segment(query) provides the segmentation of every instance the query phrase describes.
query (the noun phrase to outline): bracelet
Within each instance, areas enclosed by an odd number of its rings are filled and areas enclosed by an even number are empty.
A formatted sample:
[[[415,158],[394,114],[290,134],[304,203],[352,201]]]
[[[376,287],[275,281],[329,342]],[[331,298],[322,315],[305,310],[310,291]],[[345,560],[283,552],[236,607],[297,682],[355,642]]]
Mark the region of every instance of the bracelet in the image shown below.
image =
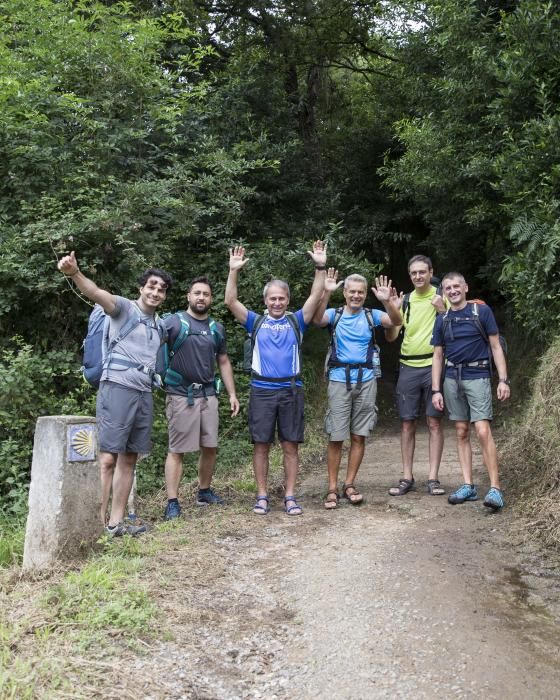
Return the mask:
[[[441,393],[441,390],[436,390],[432,389],[431,392],[432,396],[433,395],[440,393]]]
[[[510,381],[507,377],[505,378],[499,378],[499,382],[497,383],[503,383],[509,386],[510,385]]]
[[[325,271],[327,269],[326,266],[317,266],[316,264],[315,269],[315,270],[320,271]]]
[[[65,273],[65,276],[70,278],[74,276],[79,273],[79,269],[77,269],[74,273],[68,274]]]

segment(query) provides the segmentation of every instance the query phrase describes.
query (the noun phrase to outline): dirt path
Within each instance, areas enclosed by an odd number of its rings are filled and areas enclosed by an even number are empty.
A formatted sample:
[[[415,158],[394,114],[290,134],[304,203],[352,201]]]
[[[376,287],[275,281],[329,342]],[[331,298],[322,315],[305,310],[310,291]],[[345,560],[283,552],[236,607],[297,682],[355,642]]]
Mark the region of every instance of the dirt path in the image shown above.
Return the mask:
[[[560,698],[559,633],[559,571],[557,563],[510,539],[514,522],[511,510],[492,516],[480,502],[451,507],[444,497],[430,497],[423,491],[423,468],[417,468],[418,490],[401,498],[390,498],[386,489],[400,472],[399,445],[394,428],[372,438],[358,481],[368,500],[361,508],[343,505],[331,513],[323,510],[324,469],[320,464],[301,486],[305,515],[300,518],[287,518],[277,502],[268,517],[232,517],[232,527],[191,565],[215,568],[215,578],[186,594],[179,583],[167,589],[161,603],[173,614],[173,640],[153,645],[145,656],[131,658],[128,676],[135,678],[134,687],[123,681],[120,697],[169,698],[331,698],[335,700],[371,698]],[[445,486],[458,484],[453,437],[449,434],[440,476]],[[416,464],[425,466],[427,435],[420,434]]]

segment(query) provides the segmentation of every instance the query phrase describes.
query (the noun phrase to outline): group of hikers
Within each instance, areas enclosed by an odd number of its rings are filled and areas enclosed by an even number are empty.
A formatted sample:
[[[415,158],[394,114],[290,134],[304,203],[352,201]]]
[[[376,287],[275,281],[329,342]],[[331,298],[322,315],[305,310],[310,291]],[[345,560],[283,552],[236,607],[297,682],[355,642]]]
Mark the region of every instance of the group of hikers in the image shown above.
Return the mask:
[[[497,453],[491,430],[493,363],[498,374],[497,399],[506,400],[510,393],[505,357],[493,313],[485,303],[467,301],[468,285],[460,272],[447,273],[436,288],[430,258],[416,254],[407,264],[413,292],[399,295],[386,276],[377,277],[371,290],[385,311],[365,307],[369,283],[361,274],[351,274],[339,283],[337,270],[327,267],[327,245],[315,240],[309,255],[315,269],[310,295],[299,310],[289,312],[290,290],[287,282],[274,278],[263,287],[264,314],[248,309],[238,298],[238,275],[248,262],[243,246],[231,249],[224,303],[248,333],[247,363],[251,378],[248,418],[256,486],[255,515],[266,515],[270,510],[268,490],[269,450],[277,437],[282,449],[285,480],[284,510],[289,517],[304,513],[296,498],[299,444],[304,441],[304,402],[301,349],[303,335],[311,324],[329,329],[331,340],[327,362],[328,404],[326,415],[328,488],[323,507],[336,510],[341,497],[356,506],[364,501],[355,483],[367,440],[377,422],[376,392],[380,371],[376,329],[382,329],[389,342],[402,335],[396,396],[401,425],[402,478],[389,491],[390,496],[403,496],[416,486],[413,471],[417,421],[425,412],[429,434],[429,470],[426,489],[433,496],[446,494],[438,477],[443,448],[442,420],[445,408],[456,429],[458,456],[464,483],[447,497],[452,505],[479,498],[473,481],[470,427],[473,423],[491,483],[483,504],[496,511],[505,506],[499,479]],[[137,535],[146,530],[145,524],[130,521],[124,516],[139,455],[150,452],[153,416],[152,389],[159,376],[156,366],[166,348],[163,371],[169,438],[165,477],[168,500],[164,516],[167,521],[181,516],[178,492],[182,475],[184,454],[199,451],[197,505],[222,504],[223,500],[211,487],[218,445],[218,407],[216,366],[228,394],[232,416],[238,415],[240,408],[223,325],[211,318],[212,286],[208,277],[194,277],[187,290],[186,309],[160,318],[157,313],[174,281],[166,271],[150,267],[138,280],[139,296],[132,301],[102,289],[80,271],[74,252],[58,261],[58,267],[86,297],[100,306],[106,315],[103,359],[96,408],[101,479],[101,516],[108,536]],[[339,475],[344,441],[350,440],[345,480],[339,490]],[[345,305],[328,309],[331,294],[341,285]]]

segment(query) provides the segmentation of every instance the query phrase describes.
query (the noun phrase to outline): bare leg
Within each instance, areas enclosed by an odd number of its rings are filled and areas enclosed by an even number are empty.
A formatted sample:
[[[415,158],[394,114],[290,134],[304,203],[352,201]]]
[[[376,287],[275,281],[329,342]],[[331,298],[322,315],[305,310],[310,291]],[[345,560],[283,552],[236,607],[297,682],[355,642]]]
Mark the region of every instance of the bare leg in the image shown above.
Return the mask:
[[[328,491],[337,491],[337,486],[338,476],[342,453],[343,441],[329,441],[327,449],[327,459],[328,481]]]
[[[212,478],[216,461],[217,452],[217,448],[213,447],[207,447],[201,446],[198,470],[199,482],[199,489],[206,489],[210,488]]]
[[[183,454],[179,453],[168,453],[165,464],[165,478],[167,495],[168,499],[178,499],[178,490],[183,471]]]
[[[115,467],[117,459],[117,455],[107,452],[99,452],[98,459],[100,469],[101,491],[100,519],[105,527],[107,520],[107,513],[113,480]]]
[[[489,420],[475,421],[475,428],[481,447],[483,455],[483,459],[488,471],[491,486],[500,489],[500,484],[499,480],[497,451],[491,430]]]
[[[455,425],[457,440],[457,449],[459,462],[462,470],[464,483],[471,484],[473,483],[472,476],[472,452],[469,433],[470,425],[468,421],[456,421]]]
[[[417,424],[417,420],[403,420],[401,428],[401,451],[403,470],[403,478],[410,480],[413,478],[413,463],[415,448],[415,437]]]
[[[122,453],[118,455],[113,481],[113,486],[111,507],[111,511],[109,521],[109,526],[113,527],[123,520],[128,499],[133,483],[134,471],[138,455],[135,453]]]
[[[353,484],[356,477],[363,458],[365,447],[365,437],[359,435],[351,434],[351,440],[345,484]]]
[[[293,442],[283,441],[281,444],[283,452],[283,461],[285,476],[285,491],[286,495],[294,495],[295,491],[299,465],[298,452],[298,443]]]
[[[253,451],[253,464],[255,479],[257,487],[257,495],[267,495],[267,481],[269,461],[270,443],[255,443]]]
[[[430,416],[427,416],[427,423],[429,430],[429,480],[437,480],[442,456],[444,441],[444,437],[442,425],[442,419]]]

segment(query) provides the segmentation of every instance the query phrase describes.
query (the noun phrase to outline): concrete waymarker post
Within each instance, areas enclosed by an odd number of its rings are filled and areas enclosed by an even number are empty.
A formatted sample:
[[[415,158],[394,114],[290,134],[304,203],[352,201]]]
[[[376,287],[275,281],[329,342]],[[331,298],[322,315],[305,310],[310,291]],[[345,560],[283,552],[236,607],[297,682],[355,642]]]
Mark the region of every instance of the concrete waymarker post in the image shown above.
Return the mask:
[[[27,520],[24,551],[23,568],[27,570],[48,568],[61,559],[71,558],[81,553],[98,539],[103,530],[99,517],[101,498],[100,476],[97,461],[97,435],[95,418],[79,416],[46,416],[38,419],[35,432],[29,501],[29,511]]]

